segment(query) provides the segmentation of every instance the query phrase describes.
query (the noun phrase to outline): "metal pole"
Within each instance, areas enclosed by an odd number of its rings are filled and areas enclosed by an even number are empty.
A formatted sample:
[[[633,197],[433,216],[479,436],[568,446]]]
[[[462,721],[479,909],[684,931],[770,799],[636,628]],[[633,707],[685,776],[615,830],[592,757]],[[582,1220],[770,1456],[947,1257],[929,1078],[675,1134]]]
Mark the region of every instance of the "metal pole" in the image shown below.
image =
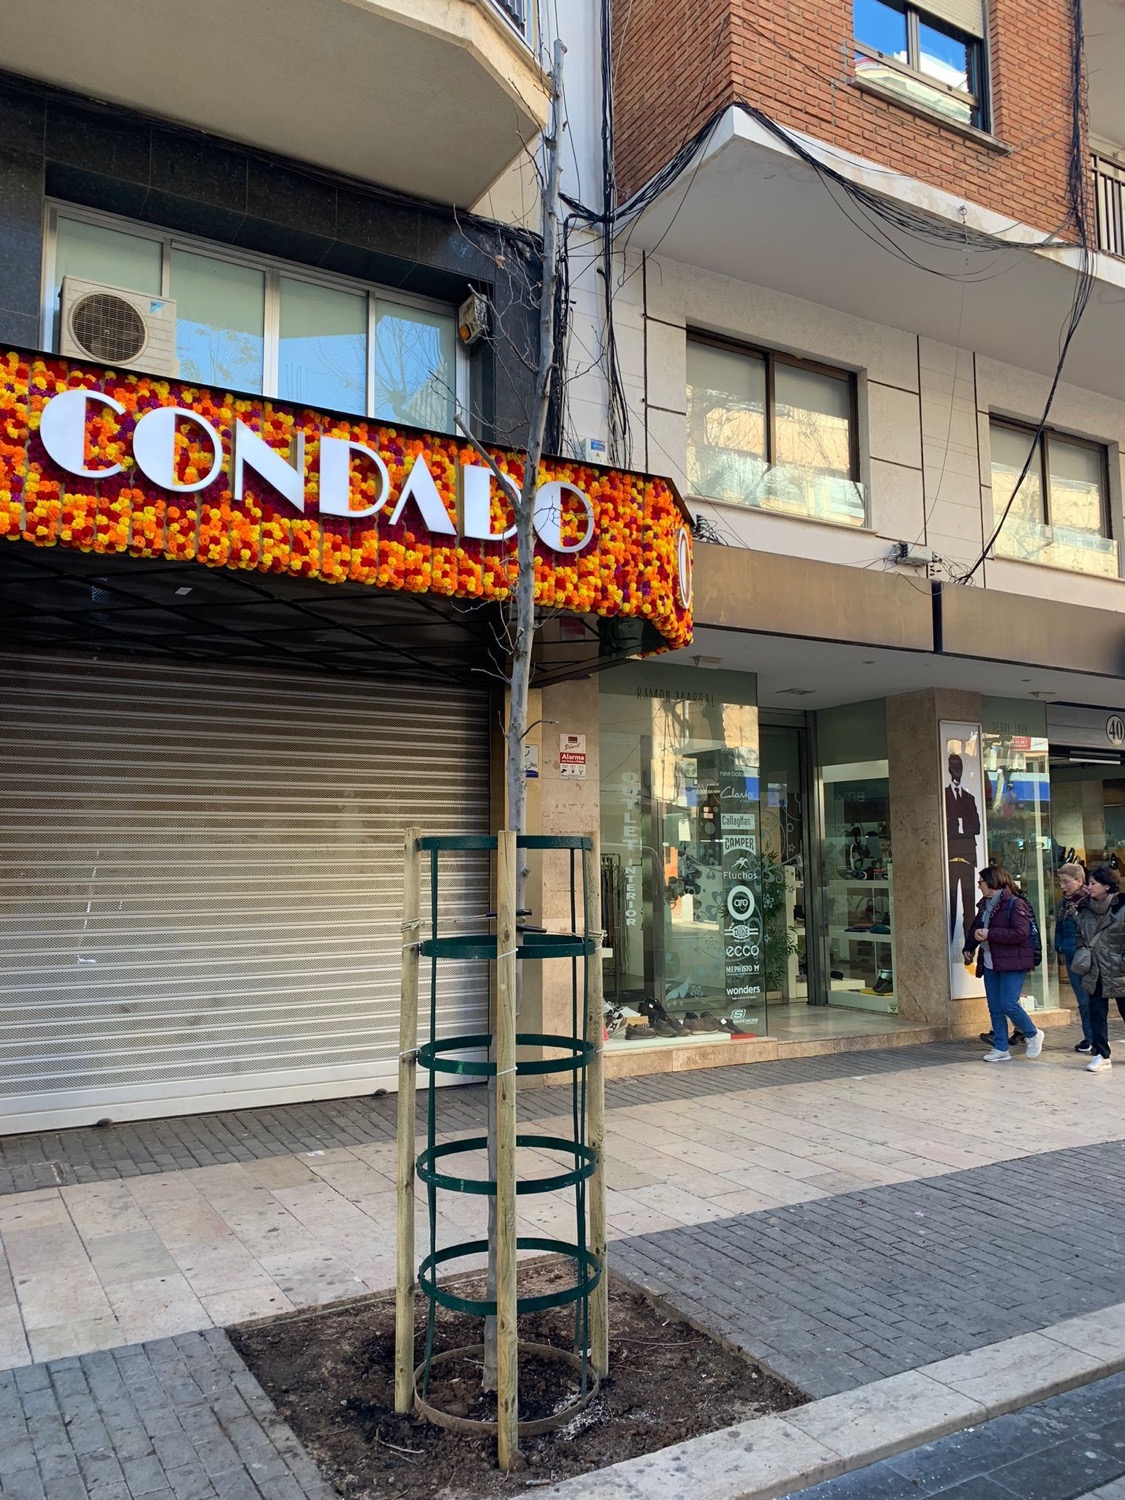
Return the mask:
[[[591,836],[592,848],[584,851],[585,933],[597,936],[597,948],[589,959],[586,1024],[586,1039],[594,1049],[587,1069],[587,1141],[596,1154],[596,1165],[588,1187],[589,1217],[589,1245],[601,1269],[599,1281],[590,1299],[590,1326],[591,1360],[596,1374],[603,1378],[608,1374],[609,1352],[606,1197],[604,1150],[605,1125],[604,1078],[604,1020],[600,867],[600,837],[596,830]]]
[[[511,1470],[518,1451],[518,1331],[517,1327],[516,1062],[517,934],[516,930],[517,836],[513,831],[501,831],[498,836],[497,999],[495,1038],[496,1074],[496,1250],[498,1466],[504,1472]]]
[[[408,1414],[413,1408],[415,1249],[415,1114],[420,914],[419,849],[420,827],[405,829],[403,918],[397,1116],[397,1158],[395,1411]]]

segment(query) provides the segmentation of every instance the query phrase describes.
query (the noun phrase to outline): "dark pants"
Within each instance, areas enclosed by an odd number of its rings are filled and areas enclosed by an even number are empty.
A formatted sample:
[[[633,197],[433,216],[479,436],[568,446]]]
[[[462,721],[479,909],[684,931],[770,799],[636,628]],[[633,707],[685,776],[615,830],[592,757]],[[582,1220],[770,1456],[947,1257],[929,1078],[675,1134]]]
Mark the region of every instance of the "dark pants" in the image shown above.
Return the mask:
[[[1108,1013],[1109,999],[1104,995],[1100,981],[1096,990],[1089,998],[1089,1009],[1090,1040],[1094,1052],[1104,1058],[1109,1058],[1111,1054],[1108,1032]]]
[[[975,910],[975,867],[971,859],[950,856],[948,868],[949,884],[950,938],[951,943],[961,929],[958,919],[958,893],[960,893],[961,923],[966,924],[969,917]]]

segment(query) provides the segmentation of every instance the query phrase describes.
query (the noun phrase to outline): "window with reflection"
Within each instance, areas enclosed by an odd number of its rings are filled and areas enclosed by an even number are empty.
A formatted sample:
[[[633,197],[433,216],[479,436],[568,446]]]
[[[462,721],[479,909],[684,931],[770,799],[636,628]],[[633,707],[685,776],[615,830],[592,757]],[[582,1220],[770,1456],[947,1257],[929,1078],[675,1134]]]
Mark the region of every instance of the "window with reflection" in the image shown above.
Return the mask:
[[[61,205],[51,208],[51,339],[58,348],[58,313],[63,279],[70,277],[176,301],[176,350],[180,379],[278,398],[298,405],[382,419],[444,432],[453,432],[459,373],[459,347],[454,310],[280,263],[266,257],[219,247],[100,213]]]
[[[982,0],[933,0],[932,5],[923,7],[894,0],[854,0],[855,71],[858,77],[966,125],[988,129],[984,83],[985,71],[985,18]]]
[[[1118,573],[1118,550],[1109,521],[1107,456],[1105,446],[1048,431],[1041,432],[994,419],[990,424],[992,494],[995,522],[1000,528],[995,549],[999,555],[1114,576]]]
[[[857,470],[854,375],[772,352],[744,349],[709,338],[692,336],[687,345],[687,470],[689,487],[696,495],[844,524],[863,525],[867,518]]]

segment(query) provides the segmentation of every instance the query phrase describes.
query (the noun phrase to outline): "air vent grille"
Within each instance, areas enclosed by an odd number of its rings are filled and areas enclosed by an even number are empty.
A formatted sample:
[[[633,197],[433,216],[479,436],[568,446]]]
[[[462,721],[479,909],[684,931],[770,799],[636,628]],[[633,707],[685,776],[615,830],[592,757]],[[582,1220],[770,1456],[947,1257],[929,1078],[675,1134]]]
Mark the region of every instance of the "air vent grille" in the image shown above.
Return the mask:
[[[147,337],[146,326],[138,310],[124,298],[104,291],[85,296],[75,304],[70,314],[71,332],[76,342],[96,360],[110,364],[120,364],[138,359],[144,349]]]

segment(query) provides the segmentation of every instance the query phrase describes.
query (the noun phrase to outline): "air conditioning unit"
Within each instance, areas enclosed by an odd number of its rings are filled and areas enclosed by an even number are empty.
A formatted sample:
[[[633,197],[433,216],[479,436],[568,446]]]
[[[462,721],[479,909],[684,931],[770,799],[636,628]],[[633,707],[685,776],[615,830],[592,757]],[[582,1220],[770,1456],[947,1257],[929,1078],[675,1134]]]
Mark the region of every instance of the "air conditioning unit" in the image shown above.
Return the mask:
[[[179,376],[176,348],[176,302],[170,299],[104,285],[68,276],[64,278],[61,289],[59,353],[119,368],[137,368],[154,375]]]

